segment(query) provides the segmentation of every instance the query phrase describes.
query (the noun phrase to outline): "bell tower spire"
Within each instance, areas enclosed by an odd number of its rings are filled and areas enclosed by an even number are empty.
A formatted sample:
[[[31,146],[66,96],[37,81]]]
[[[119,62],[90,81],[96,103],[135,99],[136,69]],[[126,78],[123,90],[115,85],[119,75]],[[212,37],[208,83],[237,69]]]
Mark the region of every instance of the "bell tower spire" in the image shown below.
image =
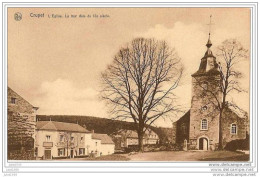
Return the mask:
[[[211,50],[212,43],[211,42],[211,27],[212,23],[211,20],[212,16],[210,15],[209,31],[208,36],[208,40],[206,44],[207,50],[205,54],[201,59],[200,65],[198,70],[192,75],[192,91],[190,115],[189,140],[190,145],[190,149],[210,150],[214,150],[219,142],[218,136],[220,129],[215,126],[219,124],[219,113],[215,106],[219,103],[216,101],[221,99],[221,94],[219,84],[221,80],[221,77],[216,59]]]
[[[207,44],[206,43],[207,48],[210,48],[212,45],[210,38],[211,33],[211,29],[212,21],[211,22],[212,15],[210,15],[210,21],[208,25],[209,25],[209,36]]]
[[[218,66],[216,62],[216,58],[211,50],[212,43],[211,40],[211,28],[213,24],[212,23],[212,15],[210,15],[209,25],[208,23],[209,27],[208,40],[206,44],[207,48],[206,52],[205,52],[204,56],[201,60],[200,66],[198,71],[191,76],[205,75],[206,73],[206,75],[210,73],[211,74],[213,73],[218,74]]]

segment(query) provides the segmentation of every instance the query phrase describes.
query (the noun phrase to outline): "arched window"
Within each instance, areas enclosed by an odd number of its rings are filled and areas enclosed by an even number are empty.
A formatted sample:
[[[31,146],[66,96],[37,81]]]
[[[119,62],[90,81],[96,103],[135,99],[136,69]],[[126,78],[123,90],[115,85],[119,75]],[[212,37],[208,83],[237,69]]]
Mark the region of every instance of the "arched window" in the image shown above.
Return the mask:
[[[203,119],[201,122],[201,130],[208,130],[208,123],[207,119]]]
[[[231,134],[237,134],[237,125],[235,124],[231,124]]]

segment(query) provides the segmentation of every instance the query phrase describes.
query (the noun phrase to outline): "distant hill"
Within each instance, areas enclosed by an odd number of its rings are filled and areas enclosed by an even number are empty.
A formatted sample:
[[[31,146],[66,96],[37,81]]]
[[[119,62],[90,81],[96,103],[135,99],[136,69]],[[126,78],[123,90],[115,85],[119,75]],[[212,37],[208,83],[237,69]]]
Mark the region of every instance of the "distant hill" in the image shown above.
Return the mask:
[[[65,122],[72,123],[77,123],[82,126],[88,130],[94,130],[94,132],[99,133],[104,133],[109,135],[121,129],[134,130],[135,130],[134,124],[133,122],[129,122],[102,118],[87,116],[82,116],[62,115],[37,115],[36,117],[38,121],[49,121],[50,119],[53,121]],[[175,136],[175,130],[174,132],[172,128],[161,128],[150,126],[151,129],[158,134],[159,138],[162,143],[170,142],[174,141],[172,140]]]

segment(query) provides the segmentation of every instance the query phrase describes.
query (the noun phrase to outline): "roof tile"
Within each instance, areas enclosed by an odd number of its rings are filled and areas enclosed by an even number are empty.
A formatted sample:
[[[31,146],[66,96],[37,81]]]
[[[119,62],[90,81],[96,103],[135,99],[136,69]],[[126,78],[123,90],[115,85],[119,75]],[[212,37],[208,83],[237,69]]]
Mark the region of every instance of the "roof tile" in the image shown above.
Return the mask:
[[[95,139],[97,139],[101,140],[101,144],[114,144],[114,143],[111,138],[112,137],[110,137],[106,134],[99,134],[96,133],[92,134],[92,137]]]
[[[88,133],[91,132],[81,126],[77,124],[71,123],[60,122],[52,121],[39,121],[37,122],[36,123],[36,129],[41,130],[49,130],[64,131],[79,132]]]

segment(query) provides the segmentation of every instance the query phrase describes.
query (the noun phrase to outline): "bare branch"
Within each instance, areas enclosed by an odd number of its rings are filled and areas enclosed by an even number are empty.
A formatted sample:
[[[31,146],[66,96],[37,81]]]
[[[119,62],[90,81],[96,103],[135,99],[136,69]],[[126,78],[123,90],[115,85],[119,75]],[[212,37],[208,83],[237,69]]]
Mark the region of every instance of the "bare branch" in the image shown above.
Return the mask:
[[[136,123],[140,136],[143,132],[143,129],[146,124],[150,125],[159,118],[167,115],[173,112],[178,111],[178,107],[174,107],[176,97],[175,99],[174,91],[178,86],[183,73],[183,69],[179,58],[174,50],[171,50],[165,41],[157,41],[153,39],[146,39],[140,38],[134,40],[124,48],[121,48],[115,57],[112,64],[108,66],[106,70],[102,74],[102,85],[101,98],[107,102],[111,109],[110,113],[117,119],[126,119],[131,118]]]

